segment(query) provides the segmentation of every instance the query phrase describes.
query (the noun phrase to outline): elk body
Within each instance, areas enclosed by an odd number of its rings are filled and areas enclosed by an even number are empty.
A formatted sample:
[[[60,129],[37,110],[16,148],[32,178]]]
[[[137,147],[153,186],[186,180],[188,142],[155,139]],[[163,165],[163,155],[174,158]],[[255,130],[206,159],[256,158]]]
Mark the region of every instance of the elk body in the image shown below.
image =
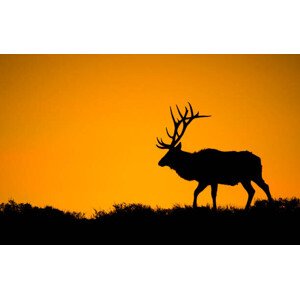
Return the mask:
[[[157,147],[163,149],[168,149],[168,153],[158,162],[159,166],[168,166],[176,171],[179,176],[186,180],[194,180],[198,182],[198,185],[194,192],[193,208],[197,208],[197,198],[200,192],[204,190],[207,186],[211,186],[211,194],[213,202],[213,209],[216,210],[216,197],[219,184],[229,185],[233,186],[239,183],[244,187],[248,194],[248,200],[246,206],[246,210],[250,207],[255,191],[251,184],[251,181],[255,182],[266,194],[270,203],[273,201],[269,188],[262,177],[262,165],[259,157],[247,151],[236,152],[232,151],[225,152],[214,149],[204,149],[195,153],[186,152],[181,150],[181,145],[180,141],[187,127],[193,119],[205,117],[210,117],[205,115],[194,114],[192,107],[189,102],[189,109],[185,108],[184,114],[177,108],[180,118],[176,120],[171,108],[170,109],[174,125],[174,131],[171,135],[166,127],[167,134],[172,141],[168,144],[158,139]],[[180,127],[182,127],[181,133],[178,132]]]

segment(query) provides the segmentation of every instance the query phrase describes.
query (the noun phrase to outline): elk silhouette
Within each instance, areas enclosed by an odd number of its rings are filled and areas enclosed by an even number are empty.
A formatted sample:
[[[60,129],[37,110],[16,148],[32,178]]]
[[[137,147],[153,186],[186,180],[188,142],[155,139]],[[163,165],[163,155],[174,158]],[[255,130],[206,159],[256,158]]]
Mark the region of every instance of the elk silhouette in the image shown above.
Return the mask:
[[[255,182],[266,194],[270,203],[273,202],[269,187],[262,178],[262,168],[261,159],[257,156],[248,151],[229,151],[225,152],[214,149],[203,149],[198,152],[192,153],[186,152],[181,150],[181,142],[179,142],[184,134],[188,126],[194,119],[199,118],[210,117],[210,115],[199,115],[198,111],[195,115],[191,103],[188,103],[189,108],[185,107],[185,113],[181,112],[176,104],[176,107],[180,117],[175,119],[171,106],[170,109],[171,115],[174,125],[174,131],[171,135],[166,127],[166,131],[168,136],[172,141],[168,144],[157,138],[158,143],[156,146],[161,149],[167,149],[168,151],[158,164],[160,167],[167,166],[176,171],[179,176],[186,180],[194,180],[199,183],[194,192],[193,208],[197,208],[197,197],[207,186],[211,185],[211,194],[213,202],[213,210],[216,210],[216,200],[218,184],[235,186],[240,182],[248,194],[248,200],[245,208],[246,210],[250,207],[255,191],[251,184],[251,181]],[[178,131],[181,126],[181,132]]]

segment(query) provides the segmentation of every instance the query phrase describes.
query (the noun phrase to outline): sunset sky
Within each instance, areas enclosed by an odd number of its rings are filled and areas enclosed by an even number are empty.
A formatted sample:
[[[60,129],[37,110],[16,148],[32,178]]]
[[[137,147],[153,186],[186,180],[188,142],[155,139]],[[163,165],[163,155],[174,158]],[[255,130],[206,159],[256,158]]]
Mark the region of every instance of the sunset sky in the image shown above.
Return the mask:
[[[173,128],[168,107],[178,105],[183,108],[189,101],[200,114],[211,114],[212,117],[193,121],[182,138],[183,150],[197,151],[203,148],[216,148],[222,150],[249,150],[262,158],[263,176],[275,198],[299,196],[300,166],[300,128],[299,124],[300,106],[300,55],[0,55],[0,201],[5,202],[10,198],[40,206],[51,205],[61,209],[92,213],[94,209],[110,209],[115,202],[141,203],[153,206],[171,207],[175,204],[191,205],[196,182],[185,181],[169,168],[160,168],[157,163],[167,151],[156,148],[156,136],[166,140],[165,127]],[[219,206],[234,205],[240,207],[246,204],[247,194],[241,185],[233,187],[220,185],[216,202]],[[198,206],[211,204],[210,187],[198,197]],[[255,198],[265,198],[265,194],[254,184],[256,191]]]

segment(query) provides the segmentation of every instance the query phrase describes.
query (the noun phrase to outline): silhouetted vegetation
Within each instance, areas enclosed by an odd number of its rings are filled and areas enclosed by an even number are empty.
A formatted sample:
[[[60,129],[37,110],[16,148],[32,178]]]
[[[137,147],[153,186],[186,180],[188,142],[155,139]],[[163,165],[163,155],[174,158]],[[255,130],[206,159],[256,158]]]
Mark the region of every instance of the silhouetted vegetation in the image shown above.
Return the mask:
[[[291,199],[278,199],[271,208],[266,200],[257,201],[249,211],[233,208],[222,208],[216,212],[208,207],[202,207],[195,209],[189,206],[175,206],[171,209],[152,208],[141,204],[127,204],[123,203],[114,205],[111,211],[94,211],[92,218],[86,218],[84,214],[73,212],[65,212],[49,206],[44,208],[34,207],[27,203],[18,204],[12,200],[7,203],[0,204],[0,223],[1,227],[0,242],[4,244],[300,244],[300,199],[295,198]]]

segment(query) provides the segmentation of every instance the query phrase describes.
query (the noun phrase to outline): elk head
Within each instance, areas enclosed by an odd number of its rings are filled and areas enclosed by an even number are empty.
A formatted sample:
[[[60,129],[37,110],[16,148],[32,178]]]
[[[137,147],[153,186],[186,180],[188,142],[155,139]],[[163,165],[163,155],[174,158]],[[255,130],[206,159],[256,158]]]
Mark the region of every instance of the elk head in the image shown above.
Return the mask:
[[[158,165],[163,167],[164,166],[169,166],[173,169],[173,163],[181,150],[181,143],[180,141],[184,134],[186,129],[193,119],[206,117],[210,117],[210,115],[199,115],[198,111],[195,115],[192,107],[190,103],[188,103],[189,107],[185,107],[185,111],[183,114],[180,110],[176,104],[176,107],[180,118],[175,119],[171,106],[170,111],[174,126],[174,130],[172,134],[170,134],[167,127],[166,128],[167,135],[171,139],[171,143],[166,143],[161,139],[156,138],[158,143],[156,146],[161,149],[168,149],[168,151],[164,157],[159,161]],[[179,132],[180,127],[182,127],[181,132]]]

